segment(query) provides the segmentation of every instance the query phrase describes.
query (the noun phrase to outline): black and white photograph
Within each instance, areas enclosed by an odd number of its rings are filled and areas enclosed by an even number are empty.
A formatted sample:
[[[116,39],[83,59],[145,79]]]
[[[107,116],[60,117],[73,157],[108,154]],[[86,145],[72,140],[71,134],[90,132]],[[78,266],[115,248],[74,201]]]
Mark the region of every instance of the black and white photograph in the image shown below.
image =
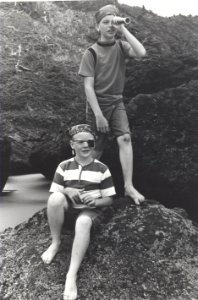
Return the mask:
[[[9,1],[0,1],[0,189],[0,300],[198,300],[198,51],[198,2],[194,0],[84,0],[62,1]]]

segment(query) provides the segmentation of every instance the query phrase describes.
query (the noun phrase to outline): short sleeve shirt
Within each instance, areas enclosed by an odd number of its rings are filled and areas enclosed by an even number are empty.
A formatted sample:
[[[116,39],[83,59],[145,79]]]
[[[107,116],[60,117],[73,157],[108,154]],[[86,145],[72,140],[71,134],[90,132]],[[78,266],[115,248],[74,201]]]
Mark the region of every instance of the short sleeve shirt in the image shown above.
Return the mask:
[[[83,195],[89,194],[96,199],[98,198],[111,196],[115,195],[115,190],[110,172],[107,166],[99,161],[95,159],[89,164],[85,166],[80,166],[74,158],[69,159],[60,163],[56,170],[53,181],[50,188],[50,192],[63,192],[64,188],[69,187],[75,188],[80,190],[83,189]]]
[[[112,104],[115,101],[121,99],[124,87],[125,79],[125,58],[128,56],[129,50],[131,47],[129,43],[124,41],[115,41],[110,44],[103,44],[99,42],[95,43],[91,48],[95,51],[96,55],[96,61],[95,61],[92,53],[87,49],[84,54],[82,58],[79,71],[79,75],[86,77],[94,77],[94,88],[99,104],[104,105]],[[122,46],[119,44],[122,43]]]

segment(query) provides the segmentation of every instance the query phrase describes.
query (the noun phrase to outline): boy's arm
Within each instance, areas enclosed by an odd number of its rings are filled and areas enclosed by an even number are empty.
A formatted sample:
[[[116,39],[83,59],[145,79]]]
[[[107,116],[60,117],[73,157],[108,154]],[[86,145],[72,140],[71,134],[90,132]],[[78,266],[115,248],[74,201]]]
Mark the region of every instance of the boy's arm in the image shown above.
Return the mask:
[[[101,132],[105,133],[109,131],[109,126],[108,122],[105,117],[104,117],[99,105],[98,102],[95,92],[94,87],[94,77],[85,77],[84,80],[84,84],[85,92],[87,99],[88,103],[90,104],[91,108],[92,109],[96,119],[96,122],[97,130]]]
[[[89,195],[86,195],[83,199],[83,203],[91,207],[103,207],[112,205],[112,203],[113,201],[111,196],[99,198],[100,199],[95,199],[95,198]]]
[[[113,201],[113,198],[111,197],[104,197],[100,199],[95,199],[95,206],[97,207],[101,207],[108,206],[112,205]]]
[[[146,54],[146,50],[142,44],[137,40],[135,36],[132,35],[126,27],[122,24],[119,29],[125,37],[128,42],[131,46],[132,47],[129,51],[129,57],[144,57]]]
[[[84,195],[84,196],[82,199],[83,203],[93,207],[101,207],[108,206],[112,205],[113,198],[112,198],[116,193],[110,171],[109,171],[108,167],[103,165],[104,168],[105,166],[105,171],[102,176],[101,180],[100,185],[101,198],[96,199],[92,196],[88,194]]]
[[[81,200],[81,193],[84,189],[79,190],[79,189],[67,187],[65,189],[64,187],[64,192],[63,192],[65,196],[66,196],[71,200],[73,204],[82,203]]]

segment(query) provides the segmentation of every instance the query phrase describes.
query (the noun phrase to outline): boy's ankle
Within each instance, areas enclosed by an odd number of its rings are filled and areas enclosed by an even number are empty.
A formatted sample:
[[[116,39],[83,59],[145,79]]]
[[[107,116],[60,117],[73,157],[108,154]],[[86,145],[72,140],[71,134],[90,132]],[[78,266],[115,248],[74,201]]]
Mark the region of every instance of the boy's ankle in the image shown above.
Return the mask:
[[[68,271],[68,274],[67,272],[66,278],[72,278],[76,279],[77,278],[77,274],[75,273],[71,273],[73,272]]]
[[[59,245],[61,244],[61,240],[59,239],[57,239],[53,240],[52,238],[52,243],[51,244],[60,246]]]

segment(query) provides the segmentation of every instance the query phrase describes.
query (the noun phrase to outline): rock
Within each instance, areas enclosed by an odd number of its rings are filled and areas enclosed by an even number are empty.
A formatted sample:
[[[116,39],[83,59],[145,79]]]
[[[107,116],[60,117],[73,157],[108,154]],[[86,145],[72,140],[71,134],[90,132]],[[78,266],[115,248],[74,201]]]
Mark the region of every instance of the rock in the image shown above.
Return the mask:
[[[132,132],[132,140],[134,152],[134,182],[136,187],[147,197],[156,199],[168,207],[180,206],[186,209],[191,218],[198,221],[197,211],[198,211],[197,197],[198,191],[198,170],[196,162],[198,151],[196,129],[198,126],[197,118],[198,110],[197,100],[198,88],[198,81],[194,80],[175,88],[170,88],[160,92],[152,94],[141,94],[133,98],[126,106]],[[63,136],[59,135],[56,143],[48,142],[43,144],[42,148],[37,149],[37,152],[31,155],[31,159],[32,165],[37,166],[41,173],[51,175],[47,178],[52,179],[57,164],[62,160],[71,157],[71,150],[67,141],[65,146]],[[117,146],[115,142],[110,142],[103,155],[101,160],[108,165],[112,174],[117,193],[123,195],[123,187],[122,172],[119,160],[119,155]]]
[[[149,198],[158,199],[168,207],[180,206],[186,208],[190,215],[197,220],[197,215],[198,207],[197,200],[198,188],[197,184],[198,180],[198,170],[196,162],[197,158],[198,148],[196,130],[198,126],[197,116],[198,110],[197,98],[198,88],[198,81],[194,80],[181,86],[153,94],[142,94],[135,97],[130,101],[127,107],[132,130],[132,136],[134,148],[134,156],[135,168],[134,175],[139,177],[138,183],[141,179],[141,189]]]
[[[29,159],[33,152],[37,152],[40,145],[54,139],[63,130],[85,119],[85,98],[83,82],[77,75],[81,58],[84,51],[97,37],[93,16],[98,8],[108,3],[115,3],[115,1],[98,0],[98,1],[75,2],[71,1],[57,2],[27,3],[1,3],[1,12],[3,30],[0,34],[2,39],[1,68],[0,74],[1,82],[0,89],[4,95],[4,101],[2,105],[4,116],[1,126],[6,135],[18,135],[22,143],[13,143],[13,149],[11,159],[12,169],[16,174],[18,169],[19,173],[30,169]],[[126,87],[124,93],[126,103],[138,94],[147,93],[151,94],[172,87],[176,87],[198,77],[197,49],[198,45],[197,35],[198,21],[197,17],[186,16],[180,16],[169,18],[160,17],[144,8],[132,7],[118,4],[121,15],[130,16],[132,21],[128,28],[144,45],[147,50],[147,57],[142,60],[131,60],[127,65]],[[24,67],[19,70],[18,65]]]
[[[198,261],[197,249],[198,245],[198,229],[183,215],[165,207],[154,201],[150,202],[141,207],[132,206],[128,199],[116,199],[114,216],[108,223],[103,225],[99,231],[94,234],[87,254],[80,270],[78,280],[79,293],[80,299],[93,300],[105,299],[109,300],[134,299],[141,300],[145,299],[158,300],[168,299],[172,300],[181,299],[190,300],[198,298],[198,279],[197,275]],[[45,209],[31,217],[29,221],[22,224],[13,229],[8,229],[0,235],[0,249],[1,257],[0,264],[1,274],[0,281],[1,287],[0,298],[13,300],[26,299],[33,300],[38,299],[49,300],[62,299],[66,273],[69,263],[73,233],[67,230],[63,231],[61,248],[51,265],[44,265],[40,257],[42,253],[48,246],[50,242],[49,230],[46,218],[46,211]]]
[[[0,124],[5,135],[11,135],[19,139],[20,143],[13,143],[13,149],[11,157],[11,168],[15,175],[25,171],[32,172],[41,172],[48,178],[52,178],[57,163],[71,155],[67,140],[63,138],[67,128],[85,120],[85,96],[82,79],[77,75],[81,58],[84,52],[97,38],[93,17],[96,10],[101,6],[115,1],[97,0],[99,1],[73,2],[74,1],[31,3],[0,3],[3,30],[0,34],[2,44],[0,76],[1,80],[0,90],[4,95],[2,106],[4,117]],[[131,17],[132,21],[128,28],[144,45],[147,51],[147,56],[143,59],[133,59],[127,62],[126,85],[124,92],[124,100],[127,106],[133,137],[135,163],[134,176],[135,186],[150,198],[154,198],[169,206],[190,206],[188,212],[193,214],[198,209],[196,200],[197,184],[196,144],[194,131],[197,127],[196,120],[197,111],[196,88],[198,77],[198,61],[197,57],[198,39],[198,18],[190,16],[180,16],[168,18],[160,17],[144,8],[132,7],[118,4],[121,15]],[[121,168],[116,155],[117,149],[113,142],[108,147],[102,159],[107,163],[112,171],[118,193],[122,194],[123,189]],[[63,139],[67,145],[63,145]]]
[[[8,177],[10,173],[10,168],[9,170],[10,164],[11,147],[11,143],[9,138],[5,136],[4,136],[0,138],[0,168],[1,172],[0,177],[0,191],[1,193],[6,183]]]
[[[72,156],[71,149],[70,145],[69,147],[69,142],[62,133],[56,137],[56,140],[50,140],[45,143],[41,143],[40,145],[37,145],[31,154],[29,160],[32,166],[32,169],[36,172],[41,173],[48,179],[52,179],[54,175],[55,171],[57,167],[60,162],[69,158]]]

